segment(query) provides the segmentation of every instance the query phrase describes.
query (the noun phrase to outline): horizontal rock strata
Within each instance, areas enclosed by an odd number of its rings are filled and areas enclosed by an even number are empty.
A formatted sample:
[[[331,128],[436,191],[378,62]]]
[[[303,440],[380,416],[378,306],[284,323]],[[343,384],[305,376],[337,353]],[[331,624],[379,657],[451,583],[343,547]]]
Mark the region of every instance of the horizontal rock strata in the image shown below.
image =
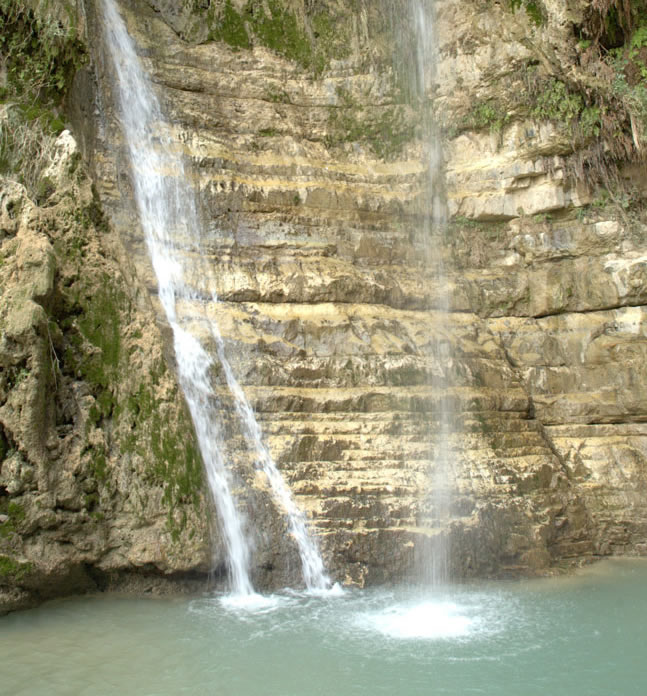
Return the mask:
[[[281,2],[184,4],[137,0],[122,9],[170,123],[154,126],[184,156],[202,219],[201,246],[180,238],[195,294],[179,308],[183,323],[200,334],[205,315],[218,321],[229,359],[257,415],[264,438],[309,521],[333,578],[358,585],[426,577],[438,538],[447,540],[454,577],[548,572],[608,554],[645,554],[645,331],[644,176],[639,166],[620,169],[633,197],[591,185],[596,136],[559,109],[569,79],[581,79],[586,63],[577,36],[587,19],[588,2],[543,0],[541,23],[522,7],[471,0],[436,1],[437,63],[421,100],[405,76],[416,49],[406,3]],[[70,200],[30,208],[23,192],[10,190],[22,209],[18,224],[3,207],[3,287],[5,334],[15,342],[4,352],[0,388],[0,582],[6,605],[17,606],[58,586],[76,590],[139,571],[147,577],[201,575],[212,564],[223,579],[227,562],[195,469],[195,451],[165,439],[159,424],[172,422],[172,435],[194,441],[172,376],[175,360],[132,200],[131,175],[104,62],[99,54],[79,73],[68,105],[77,138],[120,241],[103,224],[70,222],[92,205],[88,183],[80,184],[80,214]],[[301,582],[296,548],[242,432],[223,375],[214,370],[215,411],[226,434],[226,456],[235,475],[237,500],[254,542],[254,582],[263,588]],[[443,191],[430,191],[427,111],[432,104],[443,147]],[[118,306],[118,323],[96,326],[69,293],[85,298],[105,292]],[[448,224],[429,228],[430,201],[446,197]],[[87,36],[98,36],[95,2],[86,2]],[[108,360],[108,375],[87,374],[95,355]],[[118,357],[103,338],[106,328],[122,336]],[[56,416],[42,395],[53,383],[59,394]],[[111,281],[80,283],[79,265]],[[448,512],[440,509],[438,489],[452,488]],[[279,22],[291,44],[271,33]],[[70,350],[59,373],[50,365]],[[182,458],[179,478],[167,464]],[[579,123],[589,106],[576,101]]]
[[[462,575],[531,572],[605,552],[597,531],[598,517],[573,474],[568,456],[552,433],[564,418],[549,416],[551,403],[589,402],[573,354],[540,371],[515,354],[523,349],[544,366],[550,350],[560,352],[564,329],[535,329],[555,314],[573,311],[573,322],[593,308],[616,307],[626,302],[639,261],[632,263],[624,225],[602,216],[569,216],[568,211],[591,200],[585,188],[573,187],[565,173],[565,139],[550,123],[511,123],[501,134],[463,133],[446,148],[449,210],[455,216],[445,237],[427,238],[421,214],[429,185],[424,163],[424,143],[415,140],[392,159],[377,158],[371,144],[347,131],[354,118],[374,119],[393,100],[387,68],[367,71],[352,56],[315,78],[262,47],[236,51],[219,42],[186,45],[161,21],[143,11],[146,21],[131,15],[130,24],[173,124],[171,136],[187,154],[204,219],[202,254],[208,257],[212,273],[192,279],[200,301],[184,309],[187,322],[197,323],[203,311],[219,321],[234,368],[255,408],[271,449],[310,520],[334,576],[358,583],[379,582],[418,573],[427,541],[440,533],[450,538],[455,573]],[[452,428],[449,447],[455,492],[449,521],[441,529],[434,521],[432,483],[441,449],[442,411],[448,407]],[[460,10],[459,37],[471,9],[464,3],[443,3],[439,10],[441,44],[438,76],[474,68],[457,59],[455,33],[441,30]],[[99,148],[94,159],[104,198],[124,216],[115,170],[114,131],[110,147]],[[245,457],[234,456],[244,479],[263,489]],[[129,241],[141,254],[140,273],[155,290],[137,234]],[[450,81],[440,89],[439,110],[453,109]],[[554,398],[566,385],[555,376],[562,367],[573,394]],[[487,76],[497,57],[483,54],[480,66]],[[584,280],[593,273],[600,276],[593,295]],[[507,35],[505,50],[527,56]],[[440,311],[448,294],[452,315]],[[447,275],[437,272],[440,258]],[[221,303],[208,303],[215,292]]]

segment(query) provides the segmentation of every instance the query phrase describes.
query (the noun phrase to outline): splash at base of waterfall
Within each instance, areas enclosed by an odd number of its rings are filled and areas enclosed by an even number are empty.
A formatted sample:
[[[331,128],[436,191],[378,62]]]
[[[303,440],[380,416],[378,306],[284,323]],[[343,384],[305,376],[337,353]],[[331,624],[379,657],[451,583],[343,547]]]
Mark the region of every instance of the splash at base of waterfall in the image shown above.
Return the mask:
[[[440,592],[412,593],[410,589],[348,591],[343,597],[331,599],[279,593],[275,606],[260,605],[257,611],[228,609],[217,598],[131,599],[100,596],[53,602],[1,618],[2,684],[5,693],[35,696],[67,696],[71,693],[171,696],[220,693],[241,696],[281,696],[301,694],[347,696],[373,696],[402,693],[411,696],[482,694],[486,696],[544,696],[551,693],[572,696],[642,696],[645,691],[644,638],[647,609],[647,561],[608,561],[570,577],[510,583],[471,583]]]

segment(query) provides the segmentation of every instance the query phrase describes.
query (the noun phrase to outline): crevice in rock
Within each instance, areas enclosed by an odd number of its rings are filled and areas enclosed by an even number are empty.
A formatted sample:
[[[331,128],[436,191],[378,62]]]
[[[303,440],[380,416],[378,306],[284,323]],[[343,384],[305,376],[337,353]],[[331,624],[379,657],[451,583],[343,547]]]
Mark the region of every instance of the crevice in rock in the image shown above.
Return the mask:
[[[93,591],[122,593],[135,596],[148,594],[157,595],[182,593],[187,594],[195,594],[205,591],[211,582],[211,575],[203,572],[194,572],[166,574],[152,566],[148,565],[137,569],[115,570],[106,571],[90,564],[86,564],[85,572],[95,586]],[[215,578],[216,580],[225,579],[227,575],[226,568],[224,574]]]
[[[647,412],[645,415],[636,417],[627,416],[623,417],[610,417],[606,419],[594,420],[569,421],[567,422],[547,421],[543,422],[545,427],[571,426],[578,427],[589,426],[594,427],[598,426],[621,425],[647,425]]]
[[[7,436],[5,432],[4,428],[0,422],[0,474],[2,470],[2,464],[5,459],[12,448],[10,440]]]
[[[628,308],[643,308],[647,309],[647,305],[640,303],[633,304],[631,303],[621,303],[598,308],[586,309],[567,309],[556,312],[548,312],[543,314],[531,315],[525,315],[525,318],[532,319],[541,319],[570,314],[581,314],[585,315],[617,310]],[[519,317],[524,319],[524,316]]]

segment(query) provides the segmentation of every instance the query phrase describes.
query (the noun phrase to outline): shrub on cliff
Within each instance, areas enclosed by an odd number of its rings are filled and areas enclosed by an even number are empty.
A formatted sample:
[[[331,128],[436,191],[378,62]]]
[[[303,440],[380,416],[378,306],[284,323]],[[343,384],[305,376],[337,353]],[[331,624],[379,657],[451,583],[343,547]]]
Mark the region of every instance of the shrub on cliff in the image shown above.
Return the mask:
[[[84,48],[77,36],[73,12],[63,3],[40,3],[35,11],[26,0],[0,0],[0,174],[14,176],[33,193],[37,193],[41,174],[50,162],[55,138],[63,130],[62,105],[71,77],[84,59]]]

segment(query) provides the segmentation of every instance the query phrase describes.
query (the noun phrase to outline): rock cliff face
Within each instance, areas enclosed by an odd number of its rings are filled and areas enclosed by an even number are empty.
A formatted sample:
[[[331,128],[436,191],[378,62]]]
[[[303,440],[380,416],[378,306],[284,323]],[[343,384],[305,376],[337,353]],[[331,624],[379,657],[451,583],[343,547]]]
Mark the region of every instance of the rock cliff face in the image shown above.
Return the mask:
[[[410,99],[403,76],[413,41],[394,51],[394,33],[413,32],[407,3],[277,2],[171,3],[124,3],[124,14],[169,116],[173,138],[186,154],[204,222],[204,254],[210,258],[213,276],[193,279],[198,297],[216,291],[221,302],[209,308],[219,322],[229,357],[258,417],[268,444],[316,534],[332,576],[361,585],[420,575],[434,536],[443,535],[450,543],[452,572],[459,577],[541,572],[602,555],[646,553],[647,415],[645,408],[645,264],[641,173],[626,167],[621,175],[634,186],[630,201],[614,184],[605,194],[577,173],[590,172],[605,126],[596,102],[575,94],[564,75],[587,75],[581,42],[589,11],[585,2],[500,3],[475,0],[436,1],[437,64],[426,99]],[[119,235],[82,212],[97,205],[85,180],[37,208],[11,183],[3,188],[3,293],[29,299],[14,306],[6,299],[3,347],[1,488],[8,511],[2,538],[7,592],[16,595],[57,583],[34,559],[50,540],[60,539],[60,571],[75,579],[68,589],[136,568],[167,574],[203,571],[210,564],[206,509],[193,451],[179,444],[190,431],[172,376],[173,358],[155,294],[155,285],[132,206],[127,159],[111,101],[110,79],[98,55],[77,77],[69,111],[101,201]],[[253,464],[222,385],[219,409],[229,434],[228,453],[240,482],[239,501],[255,527],[255,580],[264,587],[299,580],[298,563],[284,523]],[[425,121],[430,102],[442,131],[449,224],[430,232],[424,221],[430,187]],[[433,501],[434,472],[442,451],[451,452],[450,517],[438,521]],[[98,37],[95,3],[87,1],[87,34]],[[109,305],[112,319],[94,319],[92,303]],[[445,420],[450,421],[449,443],[442,443]],[[93,374],[97,356],[105,374]],[[44,389],[56,392],[56,409]],[[199,310],[186,306],[187,321]]]
[[[2,237],[2,316],[0,406],[0,512],[0,596],[3,608],[16,608],[50,596],[104,586],[122,573],[145,576],[150,569],[181,576],[198,567],[209,568],[209,553],[206,545],[207,509],[202,491],[202,468],[191,438],[191,423],[162,353],[162,341],[148,300],[120,243],[102,215],[71,135],[66,131],[58,138],[54,160],[47,173],[51,187],[36,204],[19,184],[2,179],[0,230]]]
[[[645,349],[644,180],[641,168],[619,161],[620,171],[611,178],[598,155],[605,128],[606,106],[590,106],[563,86],[570,80],[591,95],[594,71],[599,84],[607,67],[587,52],[592,34],[585,31],[594,11],[587,2],[537,3],[543,12],[539,24],[521,10],[511,19],[505,7],[473,3],[440,3],[441,21],[450,22],[455,30],[442,36],[438,106],[442,119],[463,112],[468,99],[473,102],[465,123],[474,124],[476,110],[486,114],[490,133],[464,131],[447,145],[447,179],[456,235],[451,242],[455,261],[455,307],[476,312],[502,348],[528,399],[529,413],[556,459],[557,472],[570,501],[549,524],[552,535],[545,541],[553,561],[614,553],[645,554],[645,507],[641,493],[645,479],[645,445],[644,362],[642,356]],[[616,85],[631,77],[629,71],[638,54],[616,48],[626,60],[615,72]],[[630,114],[634,147],[640,152],[643,141],[636,133],[637,116]],[[601,119],[587,132],[586,120],[596,108]],[[518,94],[535,96],[531,108],[520,106]],[[597,170],[608,188],[591,186]],[[622,140],[622,116],[618,115],[616,139]],[[571,102],[577,115],[567,115],[564,103]],[[644,20],[644,7],[631,10]]]

